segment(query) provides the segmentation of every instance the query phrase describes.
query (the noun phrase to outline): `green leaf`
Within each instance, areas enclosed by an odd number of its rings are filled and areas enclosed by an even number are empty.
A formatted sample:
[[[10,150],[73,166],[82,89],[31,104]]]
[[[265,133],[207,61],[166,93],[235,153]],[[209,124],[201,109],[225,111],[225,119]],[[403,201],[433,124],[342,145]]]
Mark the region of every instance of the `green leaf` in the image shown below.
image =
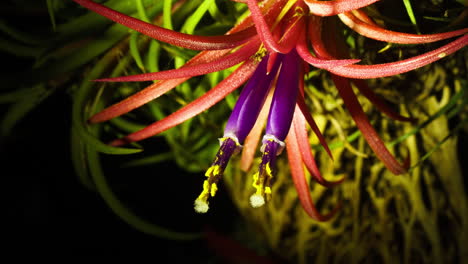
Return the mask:
[[[72,36],[81,35],[84,33],[89,34],[89,32],[97,32],[103,29],[108,25],[112,24],[112,21],[93,12],[89,12],[79,17],[75,18],[66,24],[62,24],[57,26],[57,31],[60,35],[60,39],[67,39]],[[137,7],[134,0],[109,0],[104,5],[110,8],[123,13],[128,14],[133,14],[137,11]],[[147,9],[151,9],[147,14],[159,12],[162,10],[162,1],[147,0],[143,0],[143,6]]]
[[[145,7],[143,1],[144,0],[137,0],[135,1],[139,18],[141,20],[145,22],[150,23],[150,20],[146,12]]]
[[[154,155],[148,156],[138,159],[123,163],[122,166],[123,168],[132,167],[142,166],[146,165],[150,165],[158,163],[165,161],[171,160],[174,158],[174,154],[172,152],[168,152],[166,153],[162,153]]]
[[[168,29],[173,30],[172,17],[172,1],[170,0],[164,0],[163,7],[163,23],[164,27]]]
[[[104,52],[109,49],[128,34],[127,28],[118,24],[113,26],[108,30],[100,35],[99,37],[95,37],[92,41],[83,45],[77,47],[71,46],[69,51],[65,54],[59,53],[49,53],[38,61],[35,66],[36,68],[41,66],[40,70],[36,71],[36,75],[39,80],[43,80],[48,79],[54,76],[69,72],[79,67],[84,65]],[[50,61],[49,63],[45,64],[46,61]]]
[[[104,143],[100,140],[94,135],[87,131],[81,126],[73,126],[72,128],[83,141],[89,148],[95,151],[107,154],[118,155],[124,155],[138,153],[144,150],[143,149],[131,148],[115,147]]]
[[[72,161],[72,164],[77,175],[80,183],[89,190],[95,190],[95,186],[90,174],[89,169],[87,157],[86,145],[79,134],[75,129],[71,129],[70,140],[70,153]]]
[[[149,46],[146,58],[146,63],[147,67],[149,70],[149,72],[158,72],[159,70],[159,56],[161,48],[161,46],[157,41],[153,40],[151,40]]]
[[[33,47],[15,42],[10,40],[5,39],[0,37],[0,51],[6,52],[7,53],[12,54],[18,57],[27,57],[36,58],[40,56],[44,51],[44,49],[40,47]]]
[[[55,0],[47,0],[47,7],[48,11],[52,26],[54,32],[55,30],[56,32],[56,24],[55,15],[55,11],[53,7],[53,1]]]
[[[182,27],[181,31],[188,34],[193,34],[196,26],[198,25],[202,17],[203,17],[210,7],[214,2],[214,0],[205,0],[192,14],[185,22],[183,26]]]
[[[134,214],[131,210],[124,206],[120,200],[115,195],[108,184],[103,172],[99,159],[98,153],[88,148],[87,155],[92,178],[96,186],[96,189],[101,196],[114,213],[129,225],[142,232],[162,238],[173,240],[189,241],[201,238],[201,233],[187,233],[177,232],[158,226],[143,219]]]
[[[41,37],[33,35],[32,34],[20,31],[8,25],[2,20],[0,20],[0,31],[6,34],[10,38],[16,40],[25,44],[35,45],[39,44],[43,44],[47,42],[47,36],[42,35]]]
[[[130,53],[135,61],[135,62],[140,70],[144,71],[145,68],[142,60],[139,48],[138,42],[140,34],[139,32],[132,32],[130,36],[130,37],[129,45]]]
[[[33,110],[41,103],[52,94],[56,89],[52,88],[47,89],[44,84],[39,84],[29,89],[27,95],[22,97],[8,109],[0,125],[0,134],[5,135],[3,136],[10,134],[17,123],[24,118],[27,114]]]
[[[415,15],[413,11],[412,5],[410,0],[403,0],[404,5],[407,13],[413,26],[414,26],[417,31],[418,33],[419,31]]]

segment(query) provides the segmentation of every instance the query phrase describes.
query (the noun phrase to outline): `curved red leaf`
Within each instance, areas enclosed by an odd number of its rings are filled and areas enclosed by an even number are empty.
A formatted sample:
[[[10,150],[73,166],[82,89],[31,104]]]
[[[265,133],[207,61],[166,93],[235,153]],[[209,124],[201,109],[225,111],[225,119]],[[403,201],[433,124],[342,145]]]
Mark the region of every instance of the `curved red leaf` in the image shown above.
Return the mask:
[[[313,202],[311,197],[309,188],[304,171],[298,143],[296,139],[295,129],[291,129],[286,140],[286,145],[287,153],[292,179],[294,183],[300,201],[303,208],[310,217],[318,221],[326,221],[330,219],[335,215],[339,208],[337,207],[329,213],[325,215],[321,215],[316,208]]]
[[[123,138],[112,141],[110,145],[117,146],[142,140],[160,133],[181,123],[197,115],[206,110],[221,100],[227,95],[232,92],[248,80],[253,73],[258,63],[255,59],[251,59],[244,63],[229,76],[203,95],[182,108],[163,119],[159,121],[157,121],[141,130],[130,134]]]
[[[306,122],[304,117],[299,108],[296,106],[293,122],[293,126],[295,126],[290,129],[295,129],[296,137],[297,142],[299,147],[303,162],[311,175],[318,183],[326,187],[332,187],[343,182],[345,178],[335,181],[328,181],[323,178],[318,168],[313,155],[311,149],[309,145],[309,140],[306,127]]]
[[[399,163],[386,147],[384,143],[379,136],[370,123],[356,97],[348,80],[340,76],[332,75],[332,78],[338,91],[353,119],[367,142],[377,156],[391,172],[397,175],[406,173],[408,167]]]
[[[157,40],[159,40],[172,45],[194,50],[212,50],[233,48],[246,42],[250,37],[254,36],[256,32],[254,26],[229,35],[213,36],[200,36],[185,34],[157,26],[140,20],[124,14],[89,0],[72,0],[84,7],[93,11],[109,19]]]
[[[343,23],[358,33],[366,37],[376,40],[393,43],[408,44],[417,44],[434,42],[450,38],[457,36],[462,35],[468,32],[468,28],[447,32],[432,34],[413,34],[391,31],[374,24],[369,24],[361,20],[352,13],[350,12],[348,13],[339,14],[338,16]]]
[[[325,1],[307,0],[303,0],[308,6],[311,14],[322,16],[331,16],[361,8],[372,4],[380,0],[339,0]]]
[[[258,50],[260,46],[260,42],[257,36],[256,37],[239,49],[227,55],[208,62],[196,64],[186,64],[180,68],[157,72],[140,74],[136,75],[99,79],[93,81],[104,82],[131,82],[140,81],[163,80],[181,78],[192,77],[206,74],[226,69],[242,62],[246,60]]]
[[[376,108],[383,113],[394,120],[410,122],[415,122],[416,120],[417,119],[403,116],[396,112],[387,105],[385,101],[372,91],[372,90],[367,84],[364,80],[358,79],[354,80],[350,81],[355,84],[358,89]]]
[[[119,116],[137,108],[142,105],[162,95],[189,79],[189,77],[184,78],[174,79],[160,81],[149,86],[137,93],[107,108],[96,114],[89,119],[89,123],[97,123],[109,120],[115,117]],[[218,58],[226,54],[229,50],[217,50],[215,51],[205,51],[200,53],[185,64],[187,65],[205,63]]]

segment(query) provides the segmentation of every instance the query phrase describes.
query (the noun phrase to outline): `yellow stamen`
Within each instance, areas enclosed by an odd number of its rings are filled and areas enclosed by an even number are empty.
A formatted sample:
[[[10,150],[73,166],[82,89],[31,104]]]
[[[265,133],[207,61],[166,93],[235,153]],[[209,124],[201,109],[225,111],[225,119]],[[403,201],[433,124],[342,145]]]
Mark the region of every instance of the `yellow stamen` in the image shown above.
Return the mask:
[[[286,4],[282,9],[282,10],[275,21],[275,22],[272,28],[276,27],[276,26],[286,14],[292,7],[297,1],[298,0],[289,0]]]
[[[203,184],[203,190],[196,200],[194,206],[195,210],[199,213],[205,213],[209,210],[208,202],[208,198],[215,196],[217,189],[217,183],[221,177],[221,169],[219,165],[214,165],[208,168],[205,174],[205,176],[209,178],[205,180]]]
[[[267,55],[267,51],[263,44],[264,43],[262,43],[258,50],[252,57],[254,59],[259,62]]]
[[[206,213],[209,208],[208,198],[215,196],[218,189],[217,183],[221,178],[223,174],[225,168],[231,156],[239,152],[242,147],[239,142],[236,136],[228,134],[223,137],[219,139],[221,146],[217,153],[213,163],[207,170],[205,174],[207,178],[203,184],[203,190],[200,195],[196,199],[194,204],[195,210],[199,213]]]

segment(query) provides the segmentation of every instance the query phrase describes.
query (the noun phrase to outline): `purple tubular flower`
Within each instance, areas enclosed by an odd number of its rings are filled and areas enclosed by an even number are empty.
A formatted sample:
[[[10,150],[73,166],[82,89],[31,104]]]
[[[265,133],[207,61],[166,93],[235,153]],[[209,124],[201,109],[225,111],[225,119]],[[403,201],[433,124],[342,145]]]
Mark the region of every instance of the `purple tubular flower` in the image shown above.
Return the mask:
[[[293,116],[297,97],[299,89],[299,79],[302,61],[301,60],[295,49],[283,57],[281,69],[278,78],[269,114],[268,121],[265,133],[267,135],[275,136],[278,140],[283,141],[286,137],[289,131]]]
[[[242,91],[228,121],[224,131],[224,135],[220,140],[221,147],[216,155],[215,160],[205,174],[207,178],[204,182],[202,192],[195,201],[195,210],[200,213],[204,213],[208,211],[208,198],[215,195],[217,188],[217,183],[222,176],[231,156],[239,152],[245,139],[254,125],[268,93],[272,81],[275,77],[281,61],[282,54],[276,58],[272,70],[267,75],[267,68],[269,56],[265,56],[260,63],[251,78]]]
[[[265,135],[262,141],[263,144],[261,150],[263,152],[262,159],[258,172],[253,177],[253,187],[257,190],[250,198],[251,205],[258,208],[271,198],[271,181],[273,177],[273,171],[276,158],[283,150],[285,145],[284,140],[289,132],[295,108],[299,87],[299,79],[301,71],[301,59],[294,48],[290,53],[286,54],[282,59],[282,65],[279,74],[269,113]]]
[[[270,56],[268,55],[264,57],[251,78],[242,91],[236,104],[227,122],[224,132],[224,137],[230,137],[235,136],[240,143],[242,144],[254,125],[268,93],[271,83],[275,76],[280,64],[282,55],[279,54],[276,59],[273,67],[269,74],[267,74],[267,67]]]

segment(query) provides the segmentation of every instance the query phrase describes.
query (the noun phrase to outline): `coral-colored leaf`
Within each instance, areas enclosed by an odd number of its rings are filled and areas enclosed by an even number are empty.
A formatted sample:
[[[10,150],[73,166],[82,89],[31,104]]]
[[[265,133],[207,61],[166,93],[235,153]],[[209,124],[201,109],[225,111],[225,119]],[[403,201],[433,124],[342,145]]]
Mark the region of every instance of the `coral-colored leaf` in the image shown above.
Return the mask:
[[[296,134],[294,129],[290,129],[290,131],[286,140],[286,145],[288,160],[292,178],[300,201],[303,208],[310,217],[318,221],[326,221],[330,219],[334,216],[338,209],[337,207],[329,213],[325,215],[321,215],[316,208],[312,200],[312,199],[304,170],[298,143],[296,139]]]
[[[311,54],[310,53],[307,45],[306,40],[305,32],[301,32],[303,33],[299,34],[299,38],[296,46],[296,50],[302,59],[311,65],[316,67],[318,68],[322,68],[326,69],[331,67],[342,66],[348,65],[356,63],[360,61],[359,59],[346,59],[342,60],[324,59],[319,58],[315,57]]]
[[[358,79],[352,80],[353,84],[354,83],[359,90],[377,109],[389,117],[396,120],[401,121],[412,122],[416,121],[416,119],[408,117],[403,116],[399,114],[389,107],[384,100],[374,93],[364,80]]]
[[[72,0],[77,3],[107,18],[150,37],[167,43],[173,45],[194,50],[209,50],[233,48],[247,41],[251,37],[255,35],[255,28],[251,27],[229,35],[215,36],[200,36],[185,34],[160,27],[137,19],[126,15],[89,0]]]
[[[407,167],[399,163],[386,147],[381,139],[370,123],[356,97],[348,80],[340,76],[332,75],[332,78],[338,90],[340,95],[343,99],[344,103],[362,134],[369,145],[378,157],[391,172],[397,175],[406,173]]]
[[[147,73],[135,75],[118,77],[101,79],[94,81],[111,82],[132,82],[139,81],[162,80],[181,78],[192,77],[206,74],[226,69],[247,60],[251,56],[260,48],[260,40],[256,37],[238,50],[223,57],[207,62],[194,65],[185,64],[182,68],[175,69],[152,73]]]
[[[227,95],[232,92],[248,80],[254,71],[258,63],[258,62],[252,59],[247,61],[229,76],[205,94],[167,117],[148,126],[143,129],[128,135],[125,137],[114,141],[110,144],[116,146],[142,140],[160,133],[181,123],[197,115],[206,110],[221,100]]]
[[[273,35],[270,30],[270,27],[267,22],[263,16],[256,0],[246,0],[247,3],[258,34],[262,42],[269,51],[274,52],[284,53],[288,53],[290,49],[287,47],[280,45],[275,39]]]
[[[370,65],[357,65],[339,66],[328,70],[337,75],[350,78],[363,79],[377,78],[395,75],[411,71],[432,63],[445,57],[468,45],[468,34],[461,37],[439,48],[417,56],[395,62]]]
[[[441,59],[465,47],[468,43],[468,34],[467,34],[441,47],[426,53],[410,58],[394,62],[370,65],[359,65],[355,64],[351,65],[334,67],[327,70],[339,76],[357,79],[367,79],[385,77],[399,74],[407,72],[424,66]],[[309,20],[309,36],[314,50],[318,57],[324,59],[338,59],[328,51],[332,49],[324,44],[321,34],[321,19],[317,17],[312,17]],[[330,43],[329,44],[334,46],[336,44]]]
[[[352,12],[354,16],[355,16],[360,20],[366,23],[371,25],[378,26],[378,24],[374,22],[374,20],[369,17],[363,10],[353,10]]]
[[[331,16],[361,8],[372,4],[380,0],[340,0],[324,1],[308,0],[304,0],[309,7],[310,13],[315,15],[322,16]]]
[[[447,32],[442,33],[430,34],[413,34],[397,32],[385,29],[376,25],[369,24],[363,21],[356,17],[353,13],[349,12],[338,15],[342,22],[355,31],[360,34],[366,37],[377,40],[387,42],[393,43],[408,44],[415,44],[428,43],[450,38],[457,36],[462,35],[468,32],[468,28]]]
[[[318,168],[311,150],[309,143],[308,136],[306,128],[306,121],[298,106],[296,106],[293,123],[293,127],[290,129],[295,129],[296,137],[302,158],[305,165],[312,177],[320,184],[326,187],[331,187],[336,185],[340,183],[345,179],[343,178],[337,181],[332,182],[327,180],[323,178]]]
[[[186,78],[181,78],[177,79],[165,80],[156,83],[149,86],[137,93],[107,108],[96,114],[89,119],[89,123],[97,123],[109,120],[133,110],[146,103],[161,96],[175,87],[189,79],[188,77]],[[186,65],[205,63],[218,58],[229,52],[226,50],[218,50],[216,51],[205,51],[200,53],[196,56],[186,63]]]
[[[307,105],[305,103],[304,99],[300,93],[297,100],[297,104],[301,111],[301,112],[307,121],[313,131],[319,140],[319,141],[326,151],[330,157],[331,158],[333,159],[333,156],[324,137],[321,132],[308,109]]]

